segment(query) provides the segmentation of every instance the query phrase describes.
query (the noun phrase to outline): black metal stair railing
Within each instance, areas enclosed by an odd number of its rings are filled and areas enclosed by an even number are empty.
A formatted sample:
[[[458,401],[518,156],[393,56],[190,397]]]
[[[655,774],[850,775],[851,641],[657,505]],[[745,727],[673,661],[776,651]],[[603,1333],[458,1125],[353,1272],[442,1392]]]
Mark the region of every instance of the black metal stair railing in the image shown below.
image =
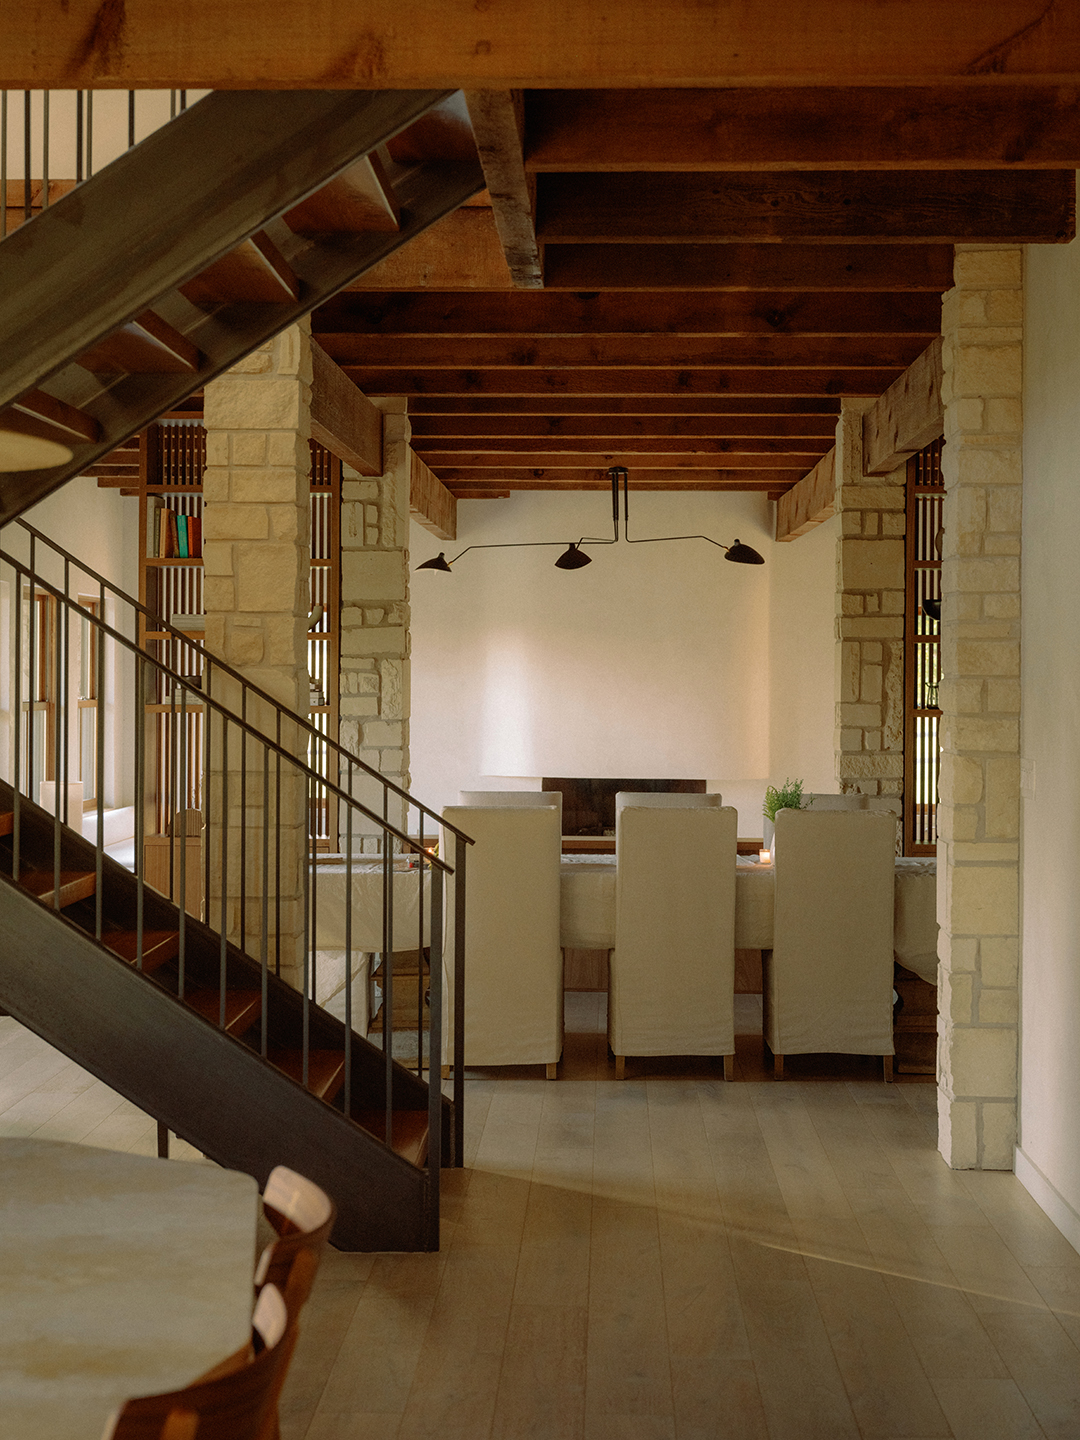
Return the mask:
[[[454,1064],[453,1163],[462,1164],[462,1082],[460,1021],[444,1052],[442,1026],[443,967],[463,999],[464,832],[444,826],[455,847],[453,863],[436,853],[440,817],[91,569],[21,521],[26,559],[0,548],[0,593],[7,590],[7,616],[0,635],[8,694],[5,766],[12,790],[10,838],[13,877],[35,880],[37,893],[58,911],[78,901],[94,939],[115,945],[105,902],[107,823],[119,800],[134,802],[133,841],[126,859],[135,881],[129,962],[149,972],[151,950],[162,940],[144,924],[148,890],[170,896],[180,911],[174,945],[177,997],[185,1000],[189,928],[205,947],[205,925],[216,931],[220,957],[216,1003],[207,1016],[224,1031],[248,1022],[247,1043],[307,1087],[318,1090],[326,1072],[345,1116],[351,1116],[355,1046],[364,1045],[364,1067],[371,1068],[367,1042],[355,1038],[357,975],[377,961],[382,983],[383,1133],[391,1146],[402,1123],[395,1092],[427,1075],[429,1193],[437,1199],[443,1127],[442,1060]],[[331,962],[344,991],[344,1053],[334,1065],[309,1039]],[[302,1045],[290,1060],[274,1059],[269,999],[280,992],[279,978],[293,981],[303,1000]],[[320,793],[337,801],[340,853],[332,900],[316,866],[311,822],[314,796]],[[45,802],[53,823],[50,874],[23,875],[22,799]],[[395,962],[404,951],[415,954],[416,1016],[409,1033],[394,1027]],[[230,955],[238,947],[260,966],[261,992],[245,1010],[229,987]],[[135,638],[140,616],[184,647],[183,674],[139,646]],[[64,825],[79,830],[89,818],[95,870],[75,876],[64,870]],[[442,938],[444,882],[451,878],[459,899],[455,934]],[[333,776],[309,764],[310,749],[333,758]],[[355,793],[359,783],[381,795],[381,805],[364,803]],[[159,816],[165,819],[160,835],[147,832]],[[148,879],[155,850],[157,887]]]

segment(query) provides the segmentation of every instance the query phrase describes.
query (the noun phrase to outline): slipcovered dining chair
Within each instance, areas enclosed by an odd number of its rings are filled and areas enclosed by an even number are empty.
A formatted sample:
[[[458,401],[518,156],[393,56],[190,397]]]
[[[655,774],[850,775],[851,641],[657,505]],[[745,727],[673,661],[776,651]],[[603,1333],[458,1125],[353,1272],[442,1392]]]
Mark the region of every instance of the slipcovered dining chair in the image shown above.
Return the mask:
[[[764,1036],[774,1058],[774,1076],[782,1079],[785,1055],[812,1053],[868,1054],[882,1057],[886,1081],[891,1079],[893,1050],[892,1011],[895,818],[892,814],[850,811],[783,810],[777,813],[773,949],[764,953]]]
[[[459,802],[461,806],[516,808],[533,806],[544,807],[557,806],[561,813],[563,801],[562,791],[459,791]]]
[[[466,970],[463,1064],[474,1066],[545,1064],[549,1080],[555,1078],[563,1040],[562,954],[560,942],[561,807],[528,805],[519,807],[447,807],[443,818],[475,839],[468,853],[468,895],[465,938]],[[453,976],[447,975],[444,1061],[455,1018]],[[452,882],[447,889],[447,935],[454,931],[454,891]]]
[[[638,808],[676,808],[689,809],[722,807],[722,796],[718,793],[644,792],[634,792],[618,791],[615,798],[616,815],[623,808],[628,805]]]
[[[883,797],[877,797],[860,794],[842,794],[817,792],[805,794],[803,798],[803,808],[812,809],[816,812],[831,811],[868,811],[899,814],[899,801]]]
[[[733,807],[624,805],[617,811],[615,947],[610,958],[608,1041],[615,1058],[617,1079],[624,1078],[626,1056],[683,1055],[724,1056],[725,1077],[732,1078],[734,1050],[734,939],[737,812]]]

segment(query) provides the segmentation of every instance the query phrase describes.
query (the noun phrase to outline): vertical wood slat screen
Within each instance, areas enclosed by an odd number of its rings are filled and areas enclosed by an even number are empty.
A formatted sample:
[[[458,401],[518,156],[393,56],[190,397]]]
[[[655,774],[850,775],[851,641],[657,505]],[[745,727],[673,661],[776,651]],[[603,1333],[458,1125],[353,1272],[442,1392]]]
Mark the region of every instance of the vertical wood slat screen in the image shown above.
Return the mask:
[[[323,613],[308,635],[308,660],[312,702],[308,714],[309,722],[330,739],[338,740],[339,682],[339,609],[340,541],[339,537],[341,461],[318,442],[311,441],[311,534],[310,605],[323,605]],[[311,834],[317,850],[337,849],[336,804],[321,785],[312,799]],[[311,739],[306,764],[329,778],[330,757],[325,745]]]
[[[940,674],[939,622],[922,612],[925,600],[941,600],[941,554],[940,539],[945,491],[941,471],[942,440],[937,440],[908,460],[906,498],[905,709],[904,847],[905,855],[933,855],[936,851],[936,818],[940,756],[938,685]]]

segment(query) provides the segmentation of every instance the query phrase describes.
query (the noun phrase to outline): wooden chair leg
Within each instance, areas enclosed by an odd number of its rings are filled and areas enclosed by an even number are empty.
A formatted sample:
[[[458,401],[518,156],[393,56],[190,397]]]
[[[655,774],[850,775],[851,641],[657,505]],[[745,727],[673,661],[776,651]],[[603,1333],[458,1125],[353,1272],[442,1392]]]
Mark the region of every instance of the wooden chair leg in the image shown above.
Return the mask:
[[[558,1079],[558,1062],[550,1062],[546,1064],[546,1078],[550,1081]]]
[[[784,1058],[782,1054],[773,1053],[773,1066],[774,1080],[779,1081],[784,1079]]]
[[[882,1056],[884,1079],[885,1083],[892,1083],[893,1079],[893,1057],[891,1054]]]
[[[735,1056],[732,1054],[724,1054],[723,1059],[724,1081],[729,1082],[734,1080],[734,1066]]]
[[[615,1079],[622,1082],[625,1078],[625,1056],[621,1055],[615,1055]]]

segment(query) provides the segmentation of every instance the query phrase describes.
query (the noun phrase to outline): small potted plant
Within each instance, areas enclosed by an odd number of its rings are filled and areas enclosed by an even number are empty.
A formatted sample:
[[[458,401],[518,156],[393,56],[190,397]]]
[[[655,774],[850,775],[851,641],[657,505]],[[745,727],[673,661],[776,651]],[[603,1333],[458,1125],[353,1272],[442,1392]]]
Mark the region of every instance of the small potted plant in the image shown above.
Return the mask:
[[[788,777],[781,788],[770,785],[766,788],[763,810],[764,822],[764,845],[771,859],[774,850],[775,820],[777,812],[783,809],[803,809],[803,780],[792,780]]]

